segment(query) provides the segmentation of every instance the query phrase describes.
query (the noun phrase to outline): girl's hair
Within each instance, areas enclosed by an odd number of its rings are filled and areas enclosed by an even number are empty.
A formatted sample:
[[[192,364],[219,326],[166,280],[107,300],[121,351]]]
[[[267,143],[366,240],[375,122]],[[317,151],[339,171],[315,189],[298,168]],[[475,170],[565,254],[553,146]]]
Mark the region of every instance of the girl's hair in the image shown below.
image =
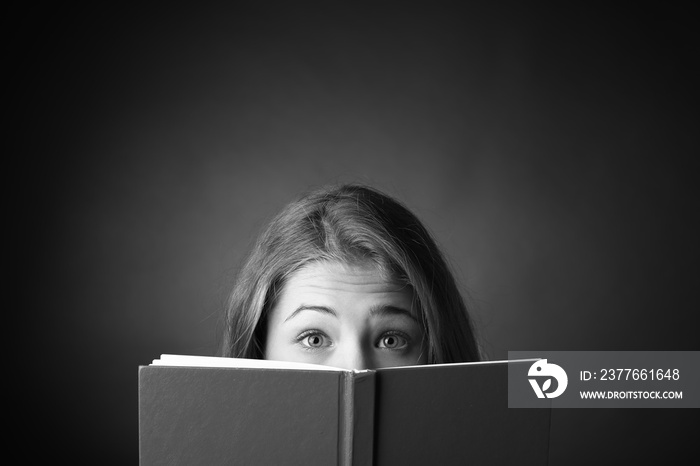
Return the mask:
[[[352,264],[374,263],[387,279],[410,287],[426,337],[429,363],[477,361],[480,356],[469,314],[445,259],[427,230],[409,210],[392,198],[372,188],[359,185],[341,185],[316,190],[291,203],[275,217],[259,238],[243,267],[228,302],[222,352],[225,357],[262,358],[265,345],[267,317],[291,273],[314,261],[335,261]]]

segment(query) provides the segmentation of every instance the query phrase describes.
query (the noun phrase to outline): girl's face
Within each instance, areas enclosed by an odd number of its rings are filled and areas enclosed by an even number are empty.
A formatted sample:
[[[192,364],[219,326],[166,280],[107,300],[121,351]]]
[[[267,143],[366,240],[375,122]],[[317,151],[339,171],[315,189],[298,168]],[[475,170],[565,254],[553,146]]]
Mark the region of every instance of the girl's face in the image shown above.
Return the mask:
[[[411,290],[384,279],[373,265],[351,265],[335,262],[315,262],[299,270],[290,276],[269,316],[265,352],[265,359],[321,364],[349,369],[367,369],[394,366],[426,364],[428,354],[424,349],[424,333],[418,321],[418,315],[412,305]]]

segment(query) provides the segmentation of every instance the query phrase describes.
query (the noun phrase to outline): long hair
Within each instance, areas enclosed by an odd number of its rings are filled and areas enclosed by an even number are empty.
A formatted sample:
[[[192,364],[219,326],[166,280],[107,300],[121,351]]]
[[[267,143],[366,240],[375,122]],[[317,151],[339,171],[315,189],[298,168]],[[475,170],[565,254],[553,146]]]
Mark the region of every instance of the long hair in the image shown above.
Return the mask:
[[[480,357],[472,323],[465,304],[446,261],[430,234],[414,214],[394,199],[372,188],[355,184],[327,187],[311,192],[290,204],[275,217],[258,239],[240,272],[227,306],[222,351],[224,357],[263,358],[269,313],[290,275],[311,262],[328,260],[346,263],[363,263],[370,260],[389,279],[410,287],[426,337],[429,363],[478,361]]]

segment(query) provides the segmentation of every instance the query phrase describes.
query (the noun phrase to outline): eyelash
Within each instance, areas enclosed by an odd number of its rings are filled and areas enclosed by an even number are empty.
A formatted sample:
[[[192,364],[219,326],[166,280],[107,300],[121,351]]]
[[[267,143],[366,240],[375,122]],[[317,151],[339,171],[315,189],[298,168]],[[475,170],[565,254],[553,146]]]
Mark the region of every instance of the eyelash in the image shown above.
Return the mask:
[[[402,344],[400,346],[393,348],[387,347],[385,346],[380,348],[391,351],[401,351],[406,349],[410,343],[410,337],[403,332],[395,331],[387,331],[382,334],[379,339],[378,343],[383,341],[386,337],[394,337],[403,340]]]
[[[297,336],[296,341],[304,350],[309,351],[317,351],[326,346],[330,346],[331,345],[312,346],[305,343],[305,340],[313,336],[319,336],[325,340],[329,340],[327,336],[323,332],[319,330],[312,329],[303,332]]]
[[[375,346],[381,349],[392,351],[402,351],[406,349],[410,343],[410,337],[406,334],[399,331],[392,330],[382,333]],[[330,344],[324,344],[317,346],[313,346],[306,343],[305,342],[309,337],[318,336],[324,340],[330,340],[326,334],[319,330],[311,329],[300,333],[296,338],[297,343],[305,350],[310,351],[317,351],[323,348],[332,345]],[[404,341],[400,346],[393,348],[385,346],[379,346],[382,341],[388,337],[394,337]]]

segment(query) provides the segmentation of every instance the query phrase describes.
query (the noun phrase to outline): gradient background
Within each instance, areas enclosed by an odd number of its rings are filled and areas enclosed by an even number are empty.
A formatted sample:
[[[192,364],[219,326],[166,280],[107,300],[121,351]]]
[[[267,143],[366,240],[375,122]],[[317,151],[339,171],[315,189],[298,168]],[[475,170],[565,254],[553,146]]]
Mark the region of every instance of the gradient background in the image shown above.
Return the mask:
[[[37,6],[7,18],[10,79],[8,137],[12,163],[6,162],[6,204],[10,212],[7,283],[20,312],[10,312],[10,360],[21,382],[12,384],[12,403],[25,403],[14,435],[41,440],[24,454],[102,463],[136,464],[138,455],[137,368],[162,353],[216,354],[222,305],[241,259],[263,224],[292,198],[313,186],[346,181],[367,182],[399,198],[427,224],[448,256],[471,302],[489,358],[504,358],[508,350],[698,350],[698,230],[697,175],[692,163],[698,152],[698,31],[687,10],[561,8],[538,11],[529,7],[383,7],[346,4],[333,7],[257,7],[70,10]],[[678,460],[688,448],[697,418],[695,410],[602,410],[555,410],[552,421],[551,465]]]

